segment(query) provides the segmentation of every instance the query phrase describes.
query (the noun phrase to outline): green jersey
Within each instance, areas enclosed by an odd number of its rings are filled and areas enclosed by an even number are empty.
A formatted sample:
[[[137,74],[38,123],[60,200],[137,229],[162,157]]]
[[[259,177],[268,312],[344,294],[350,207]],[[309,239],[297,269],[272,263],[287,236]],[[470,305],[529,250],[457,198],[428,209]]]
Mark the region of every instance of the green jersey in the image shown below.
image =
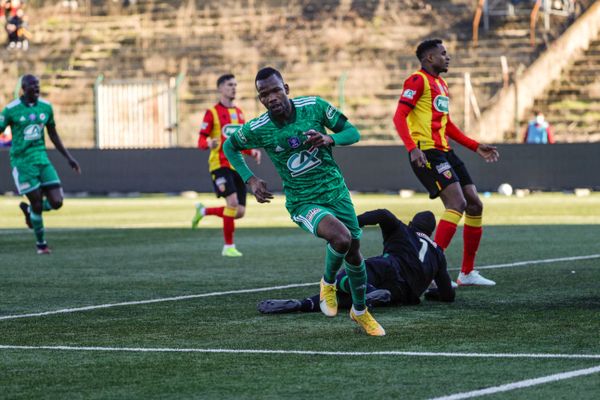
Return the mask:
[[[12,131],[11,162],[24,161],[30,163],[47,162],[48,158],[46,152],[44,131],[46,126],[55,126],[53,111],[51,104],[44,100],[40,99],[33,105],[28,105],[23,98],[15,100],[6,106],[0,115],[0,132],[10,126]]]
[[[306,203],[323,204],[331,204],[348,193],[348,190],[338,166],[334,160],[331,147],[327,146],[312,149],[310,144],[306,142],[307,136],[303,133],[312,129],[322,133],[326,133],[325,127],[337,132],[346,122],[346,117],[330,103],[318,97],[299,97],[292,100],[292,121],[284,124],[276,122],[268,112],[250,121],[230,136],[231,145],[238,150],[256,148],[263,148],[272,161],[282,180],[286,199],[286,207],[291,214],[299,206]]]

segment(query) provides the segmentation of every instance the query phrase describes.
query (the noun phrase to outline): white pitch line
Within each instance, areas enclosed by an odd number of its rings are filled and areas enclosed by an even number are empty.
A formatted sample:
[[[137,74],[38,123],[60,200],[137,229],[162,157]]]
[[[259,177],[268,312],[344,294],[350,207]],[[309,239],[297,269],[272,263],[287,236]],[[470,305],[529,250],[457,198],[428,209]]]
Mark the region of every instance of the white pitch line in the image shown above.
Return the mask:
[[[524,380],[503,385],[467,392],[460,393],[431,399],[432,400],[457,400],[478,397],[486,395],[499,393],[543,384],[592,374],[600,372],[600,366],[596,366],[594,367],[556,374],[537,378]]]
[[[22,318],[45,316],[49,315],[69,313],[116,307],[121,306],[137,305],[184,300],[224,295],[235,294],[260,292],[276,290],[280,290],[299,287],[312,286],[319,284],[317,281],[313,283],[305,283],[249,289],[236,290],[189,295],[153,299],[137,301],[133,301],[95,305],[73,308],[69,308],[35,313],[0,316],[0,320],[6,320]]]
[[[236,294],[260,292],[317,285],[318,281],[314,283],[303,283],[251,289],[246,289],[207,293],[145,300],[114,303],[95,305],[73,308],[62,309],[43,312],[0,316],[0,321],[22,318],[38,317],[43,316],[78,312],[123,306],[149,304],[156,303],[218,296]],[[517,267],[534,264],[551,263],[565,261],[573,261],[600,258],[600,254],[592,254],[592,255],[558,258],[535,260],[493,265],[478,267],[478,269],[487,269]],[[449,269],[452,271],[457,269]]]
[[[33,346],[11,345],[0,345],[0,350],[45,350],[68,351],[94,351],[117,352],[162,353],[197,353],[252,354],[281,355],[307,355],[312,356],[316,355],[327,356],[397,356],[420,357],[448,357],[471,358],[511,358],[556,359],[600,359],[600,354],[569,354],[529,353],[468,353],[434,352],[388,351],[362,352],[324,351],[296,350],[241,349],[203,348],[156,348],[124,347],[78,346]]]
[[[507,268],[518,267],[527,265],[551,263],[567,261],[577,261],[582,260],[595,259],[600,258],[600,254],[591,254],[593,255],[578,256],[557,258],[536,260],[532,260],[501,264],[492,265],[484,266],[479,266],[475,269],[494,269]],[[460,268],[450,268],[449,271],[456,271],[460,270]]]

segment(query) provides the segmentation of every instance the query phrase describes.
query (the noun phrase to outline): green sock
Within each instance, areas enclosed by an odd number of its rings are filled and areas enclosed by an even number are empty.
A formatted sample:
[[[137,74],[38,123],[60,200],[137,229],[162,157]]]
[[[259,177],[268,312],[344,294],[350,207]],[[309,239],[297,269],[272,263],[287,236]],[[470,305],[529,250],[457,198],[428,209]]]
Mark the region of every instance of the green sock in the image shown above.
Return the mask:
[[[366,299],[367,279],[366,268],[364,260],[362,260],[360,265],[356,266],[344,261],[344,265],[348,278],[354,309],[358,311],[364,310],[366,308],[365,297]]]
[[[48,211],[53,210],[52,205],[51,207],[50,203],[47,198],[45,198],[42,205],[43,207],[43,211]]]
[[[350,284],[349,284],[347,275],[346,275],[342,277],[338,283],[337,281],[337,289],[342,292],[349,294],[351,294]]]
[[[326,260],[325,271],[323,277],[325,282],[330,283],[335,283],[336,275],[341,266],[345,256],[345,254],[339,253],[333,249],[329,243],[328,243],[326,247]]]
[[[45,231],[42,216],[41,214],[37,214],[31,211],[30,218],[36,239],[37,243],[41,244],[45,243]]]

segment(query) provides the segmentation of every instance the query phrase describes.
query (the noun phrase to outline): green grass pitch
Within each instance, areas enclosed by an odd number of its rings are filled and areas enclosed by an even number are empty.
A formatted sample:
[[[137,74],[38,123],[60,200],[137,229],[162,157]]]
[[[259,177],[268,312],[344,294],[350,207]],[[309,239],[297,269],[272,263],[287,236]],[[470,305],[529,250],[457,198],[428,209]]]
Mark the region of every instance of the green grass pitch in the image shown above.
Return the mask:
[[[44,215],[52,256],[36,256],[32,232],[25,229],[16,197],[0,197],[0,398],[15,399],[47,398],[100,399],[108,398],[297,399],[429,399],[600,366],[600,258],[572,259],[486,269],[481,272],[499,283],[493,288],[459,288],[455,304],[423,303],[419,306],[375,309],[374,314],[386,329],[387,337],[373,338],[360,334],[344,310],[333,320],[316,313],[264,316],[256,311],[256,302],[266,298],[300,298],[317,293],[317,286],[217,295],[213,293],[317,282],[323,269],[324,243],[300,230],[289,219],[280,196],[270,205],[258,205],[250,198],[246,218],[237,222],[236,245],[245,255],[240,259],[221,258],[222,235],[218,218],[206,217],[195,232],[189,228],[194,202],[201,200],[208,205],[221,205],[221,201],[207,194],[197,199],[166,197],[66,199],[64,209]],[[478,258],[478,266],[600,255],[600,195],[535,194],[524,198],[484,197],[484,235]],[[489,399],[598,399],[600,391],[600,372],[487,395]],[[441,203],[419,195],[406,199],[388,195],[354,195],[357,212],[386,206],[406,222],[416,212],[427,208],[441,215]],[[365,256],[377,255],[382,248],[378,228],[367,228],[361,245]],[[460,227],[447,253],[450,268],[460,266],[463,233]],[[134,304],[19,318],[4,317],[123,302]],[[135,301],[212,293],[208,296],[139,304]],[[235,352],[211,353],[206,349],[281,351],[276,353]],[[589,357],[543,358],[538,354],[569,354]],[[461,357],[457,354],[482,353],[475,357]]]

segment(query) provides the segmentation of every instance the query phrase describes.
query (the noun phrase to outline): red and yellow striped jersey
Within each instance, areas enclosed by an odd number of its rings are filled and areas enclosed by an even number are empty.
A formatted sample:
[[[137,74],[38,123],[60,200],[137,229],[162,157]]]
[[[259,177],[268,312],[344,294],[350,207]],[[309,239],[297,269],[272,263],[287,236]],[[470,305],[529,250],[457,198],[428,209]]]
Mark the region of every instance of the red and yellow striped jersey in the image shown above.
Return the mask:
[[[408,115],[407,121],[411,137],[421,150],[425,150],[433,148],[447,152],[450,148],[446,135],[446,128],[449,118],[449,92],[447,82],[440,76],[434,76],[421,69],[410,76],[404,83],[400,102],[409,106],[413,109]]]
[[[237,107],[227,107],[219,103],[206,111],[202,124],[198,141],[198,147],[205,150],[209,148],[206,138],[210,138],[218,141],[219,146],[211,150],[209,157],[209,172],[223,167],[233,169],[225,155],[222,149],[222,145],[228,137],[245,123],[245,119],[241,110]]]

